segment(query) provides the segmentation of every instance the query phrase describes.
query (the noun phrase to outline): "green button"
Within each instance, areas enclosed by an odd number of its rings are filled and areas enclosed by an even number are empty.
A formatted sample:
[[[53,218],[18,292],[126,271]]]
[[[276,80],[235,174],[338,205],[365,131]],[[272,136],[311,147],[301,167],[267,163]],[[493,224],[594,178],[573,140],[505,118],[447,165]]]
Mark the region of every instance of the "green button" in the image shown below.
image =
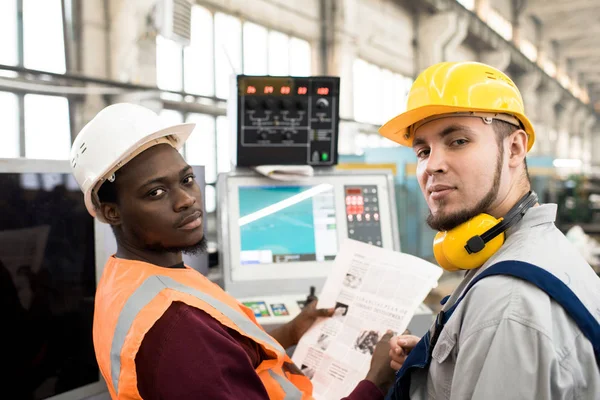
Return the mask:
[[[321,155],[322,162],[323,161],[327,161],[329,158],[329,156],[327,152],[323,152]]]

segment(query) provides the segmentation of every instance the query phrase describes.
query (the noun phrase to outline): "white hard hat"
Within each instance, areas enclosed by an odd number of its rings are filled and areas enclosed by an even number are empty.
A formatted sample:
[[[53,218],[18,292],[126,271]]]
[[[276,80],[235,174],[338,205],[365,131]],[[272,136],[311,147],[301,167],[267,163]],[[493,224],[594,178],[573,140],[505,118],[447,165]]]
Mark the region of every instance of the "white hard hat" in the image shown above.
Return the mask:
[[[120,103],[106,107],[87,123],[74,140],[70,155],[72,171],[75,178],[84,195],[85,204],[88,211],[91,215],[103,221],[103,217],[96,213],[99,202],[97,198],[97,190],[104,181],[113,179],[115,172],[140,153],[153,146],[163,143],[169,144],[177,150],[181,148],[195,127],[193,123],[180,124],[171,126],[166,126],[157,114],[151,110],[136,104]]]

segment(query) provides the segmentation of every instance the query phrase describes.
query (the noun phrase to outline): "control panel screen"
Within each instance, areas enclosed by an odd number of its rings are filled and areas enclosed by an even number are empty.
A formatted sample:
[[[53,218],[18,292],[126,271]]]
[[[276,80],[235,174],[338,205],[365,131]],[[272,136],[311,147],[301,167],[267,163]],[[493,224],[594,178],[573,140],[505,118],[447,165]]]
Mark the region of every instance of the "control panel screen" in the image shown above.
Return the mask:
[[[345,199],[348,234],[349,238],[377,246],[382,247],[382,235],[381,230],[379,200],[377,185],[357,185],[355,186],[345,186]]]
[[[337,153],[339,114],[339,77],[291,77],[247,76],[239,75],[237,79],[236,101],[237,111],[237,151],[236,164],[240,166],[250,166],[270,164],[289,164],[321,166],[329,166],[337,164]]]
[[[241,246],[240,265],[262,264],[277,264],[281,263],[334,260],[338,246],[336,220],[334,187],[328,183],[312,186],[251,186],[238,188],[239,202],[239,223]]]

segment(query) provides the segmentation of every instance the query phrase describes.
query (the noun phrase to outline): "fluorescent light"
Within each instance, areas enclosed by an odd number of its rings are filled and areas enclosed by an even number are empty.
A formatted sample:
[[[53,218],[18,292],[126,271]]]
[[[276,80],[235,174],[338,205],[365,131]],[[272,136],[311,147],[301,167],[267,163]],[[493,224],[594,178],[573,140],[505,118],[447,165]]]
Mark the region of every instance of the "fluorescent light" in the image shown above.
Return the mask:
[[[253,213],[247,215],[239,219],[239,225],[240,227],[291,206],[316,195],[332,189],[332,185],[328,184],[321,184],[314,187],[281,201],[268,206]]]
[[[582,163],[582,160],[578,159],[555,159],[553,162],[554,167],[561,168],[576,168],[581,167]]]

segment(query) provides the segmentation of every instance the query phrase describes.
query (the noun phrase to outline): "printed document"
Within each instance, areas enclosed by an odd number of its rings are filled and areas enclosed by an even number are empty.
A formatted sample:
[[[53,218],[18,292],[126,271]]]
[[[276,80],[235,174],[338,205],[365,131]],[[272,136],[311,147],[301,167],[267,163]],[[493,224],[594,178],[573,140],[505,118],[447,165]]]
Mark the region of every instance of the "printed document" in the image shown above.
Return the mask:
[[[416,257],[348,239],[341,246],[330,274],[319,297],[318,308],[335,308],[334,316],[318,320],[302,338],[295,349],[292,360],[313,383],[313,394],[316,400],[338,400],[348,395],[367,374],[376,344],[388,329],[400,335],[404,332],[416,310],[437,282],[442,274],[442,268]]]

